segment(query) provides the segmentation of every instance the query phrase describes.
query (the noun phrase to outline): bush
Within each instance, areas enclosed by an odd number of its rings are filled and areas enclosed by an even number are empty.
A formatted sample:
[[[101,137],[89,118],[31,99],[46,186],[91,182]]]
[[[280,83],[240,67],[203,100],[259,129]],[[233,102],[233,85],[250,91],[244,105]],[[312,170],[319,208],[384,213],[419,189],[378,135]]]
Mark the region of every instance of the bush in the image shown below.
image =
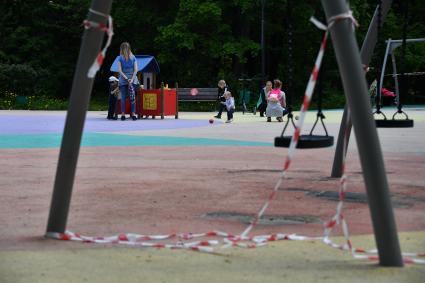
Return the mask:
[[[0,95],[4,95],[8,92],[21,96],[26,96],[43,95],[43,88],[42,79],[45,79],[47,73],[44,69],[36,70],[32,67],[28,65],[22,64],[0,64]]]
[[[66,110],[68,107],[68,101],[50,97],[42,95],[38,96],[33,95],[27,96],[23,100],[23,96],[21,96],[9,91],[3,91],[0,97],[0,109],[3,110],[21,109],[30,110]]]

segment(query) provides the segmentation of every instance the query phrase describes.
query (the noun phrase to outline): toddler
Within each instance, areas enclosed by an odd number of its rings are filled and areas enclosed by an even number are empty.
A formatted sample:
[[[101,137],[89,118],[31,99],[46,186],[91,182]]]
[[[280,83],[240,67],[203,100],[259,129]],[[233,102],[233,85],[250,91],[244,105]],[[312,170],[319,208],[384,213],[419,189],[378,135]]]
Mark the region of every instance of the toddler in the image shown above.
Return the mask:
[[[231,92],[227,91],[224,95],[225,99],[225,103],[227,114],[227,119],[226,123],[230,123],[233,122],[233,115],[235,108],[235,102],[233,97],[232,96]]]

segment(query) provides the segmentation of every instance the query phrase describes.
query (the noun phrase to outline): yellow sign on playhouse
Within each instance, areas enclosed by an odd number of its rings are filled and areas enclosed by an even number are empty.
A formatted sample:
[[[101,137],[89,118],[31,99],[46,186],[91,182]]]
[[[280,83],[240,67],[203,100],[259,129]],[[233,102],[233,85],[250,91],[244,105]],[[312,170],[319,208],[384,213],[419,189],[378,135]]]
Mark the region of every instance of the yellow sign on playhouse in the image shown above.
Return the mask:
[[[143,93],[143,109],[146,110],[156,110],[157,108],[157,94],[155,93]]]

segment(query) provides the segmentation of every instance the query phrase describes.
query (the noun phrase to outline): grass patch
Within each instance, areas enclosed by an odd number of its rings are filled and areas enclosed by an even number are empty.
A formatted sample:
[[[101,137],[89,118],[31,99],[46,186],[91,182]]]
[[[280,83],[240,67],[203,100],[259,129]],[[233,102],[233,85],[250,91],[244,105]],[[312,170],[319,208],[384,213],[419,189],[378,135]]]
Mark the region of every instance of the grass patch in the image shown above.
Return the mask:
[[[16,109],[29,110],[66,110],[68,107],[68,102],[65,100],[63,100],[46,96],[20,96],[15,94],[11,92],[4,92],[0,97],[0,110],[12,110]]]
[[[44,96],[20,96],[10,92],[3,92],[0,97],[0,110],[68,110],[69,101],[66,99],[62,99],[54,97]],[[108,107],[108,98],[103,97],[99,96],[95,96],[91,98],[89,108],[90,111],[107,111]]]

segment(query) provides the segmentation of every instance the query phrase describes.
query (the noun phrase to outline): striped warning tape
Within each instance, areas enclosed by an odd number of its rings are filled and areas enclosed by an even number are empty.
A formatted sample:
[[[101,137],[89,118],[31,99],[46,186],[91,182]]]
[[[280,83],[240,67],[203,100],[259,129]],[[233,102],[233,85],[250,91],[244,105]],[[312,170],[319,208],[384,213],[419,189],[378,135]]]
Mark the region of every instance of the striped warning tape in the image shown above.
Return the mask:
[[[311,100],[312,95],[314,91],[315,86],[326,47],[328,32],[326,31],[323,37],[318,54],[316,58],[314,66],[307,85],[297,125],[296,125],[294,133],[292,137],[281,175],[276,184],[273,190],[266,201],[249,226],[243,231],[241,235],[245,236],[257,225],[258,221],[262,216],[268,207],[271,202],[275,197],[282,182],[286,177],[286,172],[289,168],[295,154],[295,150],[300,136],[301,131]]]
[[[205,233],[200,233],[196,234],[190,233],[159,235],[144,235],[128,233],[105,237],[94,237],[84,236],[67,230],[65,233],[47,232],[45,237],[59,240],[70,241],[77,241],[86,243],[107,244],[116,244],[139,247],[179,249],[185,249],[209,253],[216,253],[215,247],[228,245],[243,248],[255,248],[266,245],[269,242],[275,241],[290,240],[294,241],[317,240],[321,238],[301,236],[296,234],[283,234],[259,235],[251,237],[243,237],[234,235],[220,231],[212,231]],[[214,238],[213,240],[191,241],[196,239],[207,238],[205,237]],[[163,241],[177,239],[177,242],[172,243]]]
[[[108,37],[105,46],[97,56],[95,60],[89,69],[87,74],[88,78],[94,78],[97,72],[103,64],[104,59],[106,55],[106,52],[111,43],[114,32],[113,31],[113,21],[111,16],[94,10],[92,9],[88,9],[91,13],[105,17],[108,19],[108,24],[107,26],[101,23],[85,20],[83,22],[85,29],[89,29],[94,28],[106,32]]]
[[[340,179],[339,200],[336,208],[336,212],[334,216],[328,221],[324,225],[324,237],[323,239],[324,243],[336,248],[353,250],[352,244],[350,240],[348,226],[346,221],[342,213],[344,204],[346,188],[347,188],[347,177],[345,168],[346,146],[348,139],[348,126],[345,127],[346,130],[343,142],[343,150],[342,171],[342,175]],[[327,34],[329,30],[337,21],[348,19],[353,23],[353,32],[358,25],[358,23],[353,16],[352,11],[348,11],[347,13],[336,15],[328,19],[328,26],[324,25],[315,19],[311,17],[311,21],[319,28],[326,31]],[[344,245],[338,245],[333,243],[330,238],[331,233],[335,226],[341,225],[346,242]]]
[[[321,240],[331,247],[343,250],[348,250],[347,245],[339,245],[332,242],[330,238],[302,236],[295,234],[283,234],[279,233],[267,235],[259,235],[251,237],[245,237],[237,236],[220,231],[214,231],[195,234],[191,233],[160,235],[144,235],[128,233],[105,237],[93,237],[85,236],[69,231],[63,233],[48,232],[45,237],[65,241],[74,241],[86,243],[105,244],[113,244],[145,248],[168,249],[182,249],[213,254],[219,254],[218,249],[229,246],[249,249],[261,247],[266,245],[270,242],[287,240],[292,241],[312,241]],[[365,259],[375,261],[379,259],[376,250],[367,250],[356,248],[352,248],[353,257],[357,259]],[[425,260],[420,257],[425,257],[425,253],[403,253],[405,263],[425,264]],[[202,238],[209,238],[216,238],[212,240],[195,240]],[[173,243],[163,241],[167,240],[171,240],[178,239]]]

